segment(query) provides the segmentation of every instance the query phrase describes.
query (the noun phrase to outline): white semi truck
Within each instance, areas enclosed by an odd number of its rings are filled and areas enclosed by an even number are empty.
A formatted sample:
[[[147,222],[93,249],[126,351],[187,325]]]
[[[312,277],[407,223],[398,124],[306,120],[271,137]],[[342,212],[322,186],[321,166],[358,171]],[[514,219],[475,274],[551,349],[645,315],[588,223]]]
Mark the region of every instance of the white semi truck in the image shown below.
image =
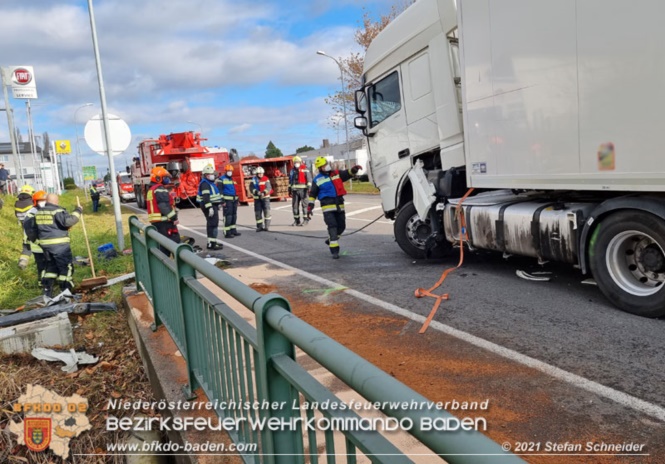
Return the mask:
[[[570,263],[593,275],[601,291],[620,309],[646,317],[665,316],[665,37],[661,23],[665,15],[665,3],[660,0],[453,0],[418,0],[387,26],[372,42],[365,55],[362,89],[356,91],[356,127],[362,130],[368,141],[370,178],[380,190],[384,214],[393,219],[398,246],[414,258],[449,256],[460,239],[458,204],[469,188],[475,189],[461,204],[466,224],[466,247]]]

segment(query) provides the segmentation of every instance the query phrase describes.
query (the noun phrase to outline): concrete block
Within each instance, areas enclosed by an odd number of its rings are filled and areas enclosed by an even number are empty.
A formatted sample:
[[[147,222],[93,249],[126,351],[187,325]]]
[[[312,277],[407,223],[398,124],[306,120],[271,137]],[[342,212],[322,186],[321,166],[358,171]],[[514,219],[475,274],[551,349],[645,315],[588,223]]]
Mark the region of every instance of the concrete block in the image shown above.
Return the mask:
[[[67,313],[61,313],[53,317],[37,321],[34,321],[0,329],[0,353],[10,354],[15,353],[30,352],[37,347],[42,347],[65,346],[73,343],[73,339],[72,328]]]

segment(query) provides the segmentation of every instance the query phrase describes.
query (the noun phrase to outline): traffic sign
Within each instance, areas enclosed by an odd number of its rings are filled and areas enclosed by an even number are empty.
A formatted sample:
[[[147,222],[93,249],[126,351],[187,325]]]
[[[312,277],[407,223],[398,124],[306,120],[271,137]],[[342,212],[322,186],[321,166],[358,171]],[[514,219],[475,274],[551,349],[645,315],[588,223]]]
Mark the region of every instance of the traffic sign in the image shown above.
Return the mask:
[[[131,132],[129,126],[119,117],[108,113],[109,133],[109,137],[113,156],[116,156],[124,152],[129,146],[131,142]],[[98,114],[92,117],[86,124],[84,132],[85,141],[91,149],[101,155],[107,155],[102,116]]]
[[[96,166],[83,166],[83,171],[84,181],[95,180],[97,179],[97,175]]]

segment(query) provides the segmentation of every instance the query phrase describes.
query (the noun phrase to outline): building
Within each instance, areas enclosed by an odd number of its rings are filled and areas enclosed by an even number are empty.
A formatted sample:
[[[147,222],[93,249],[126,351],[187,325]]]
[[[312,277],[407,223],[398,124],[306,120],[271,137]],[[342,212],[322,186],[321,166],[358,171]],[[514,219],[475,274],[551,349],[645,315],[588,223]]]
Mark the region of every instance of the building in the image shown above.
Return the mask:
[[[37,146],[35,155],[33,155],[30,142],[17,142],[17,156],[15,157],[12,152],[11,143],[0,143],[0,161],[9,172],[11,178],[19,189],[20,188],[19,163],[16,158],[20,158],[20,165],[22,169],[22,177],[25,183],[27,183],[38,189],[46,189],[54,185],[52,180],[51,165],[48,155],[43,151],[42,147]]]
[[[349,140],[349,149],[347,153],[346,143],[342,144],[331,145],[328,139],[323,139],[321,148],[305,152],[298,153],[298,156],[304,159],[307,165],[311,167],[315,158],[319,156],[325,156],[333,159],[335,169],[349,168],[355,165],[361,165],[363,169],[367,169],[367,152],[365,138],[357,138],[359,139]]]

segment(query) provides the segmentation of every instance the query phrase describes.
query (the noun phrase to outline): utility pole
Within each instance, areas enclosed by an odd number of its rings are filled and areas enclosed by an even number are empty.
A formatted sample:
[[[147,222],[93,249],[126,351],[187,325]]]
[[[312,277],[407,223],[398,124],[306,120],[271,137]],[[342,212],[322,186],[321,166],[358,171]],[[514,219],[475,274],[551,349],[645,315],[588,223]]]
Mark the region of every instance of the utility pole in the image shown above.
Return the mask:
[[[120,202],[117,182],[115,174],[115,169],[113,157],[113,149],[109,132],[109,122],[106,104],[106,99],[102,73],[101,61],[99,52],[92,0],[88,0],[88,5],[92,38],[99,86],[103,125],[103,130],[106,149],[111,176],[112,196],[116,226],[118,245],[120,251],[124,250],[124,236],[122,224],[122,217],[120,207]]]
[[[9,132],[12,149],[12,154],[16,162],[14,166],[18,166],[17,171],[17,179],[19,179],[22,185],[23,176],[20,158],[17,154],[17,143],[16,141],[14,125],[12,109],[9,102],[7,87],[7,82],[9,78],[6,74],[8,68],[0,68],[0,75],[2,84],[5,103],[5,110],[7,114]]]
[[[34,129],[32,120],[31,109],[31,101],[29,98],[26,102],[26,108],[28,119],[28,124],[29,136],[32,154],[34,168],[35,174],[35,187],[38,189],[42,189],[46,186],[42,179],[41,165],[42,161],[41,156],[37,157],[36,143],[34,133]]]

